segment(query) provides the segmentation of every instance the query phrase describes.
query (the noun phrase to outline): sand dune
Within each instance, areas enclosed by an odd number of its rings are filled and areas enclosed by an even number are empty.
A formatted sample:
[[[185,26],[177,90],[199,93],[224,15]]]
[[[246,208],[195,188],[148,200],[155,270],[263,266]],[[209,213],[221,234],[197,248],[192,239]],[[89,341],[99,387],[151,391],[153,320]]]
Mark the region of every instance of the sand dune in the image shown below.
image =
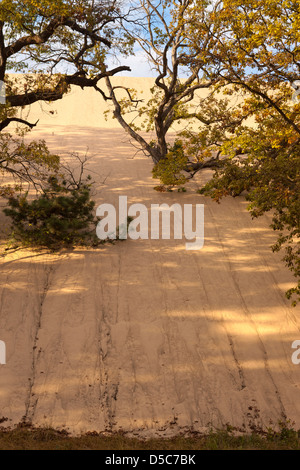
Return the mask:
[[[291,362],[291,343],[300,337],[299,308],[292,309],[283,294],[293,281],[291,274],[269,248],[275,236],[268,228],[271,219],[266,216],[257,221],[251,221],[243,198],[227,199],[219,205],[196,194],[195,190],[209,174],[204,172],[190,186],[186,194],[161,194],[154,191],[151,176],[151,161],[141,154],[136,155],[122,130],[46,123],[32,132],[32,137],[44,137],[51,148],[62,153],[73,151],[85,152],[88,146],[91,157],[91,169],[97,173],[97,203],[107,202],[117,204],[119,195],[128,195],[129,203],[136,202],[146,204],[175,202],[205,205],[205,247],[200,251],[188,252],[182,240],[130,240],[96,250],[79,249],[58,255],[18,251],[0,259],[0,337],[7,345],[7,364],[0,367],[0,417],[7,419],[2,425],[11,426],[25,419],[37,426],[49,426],[66,429],[75,434],[88,431],[124,431],[141,436],[166,436],[190,429],[201,431],[230,424],[237,427],[268,426],[286,418],[291,419],[300,428],[300,367]]]

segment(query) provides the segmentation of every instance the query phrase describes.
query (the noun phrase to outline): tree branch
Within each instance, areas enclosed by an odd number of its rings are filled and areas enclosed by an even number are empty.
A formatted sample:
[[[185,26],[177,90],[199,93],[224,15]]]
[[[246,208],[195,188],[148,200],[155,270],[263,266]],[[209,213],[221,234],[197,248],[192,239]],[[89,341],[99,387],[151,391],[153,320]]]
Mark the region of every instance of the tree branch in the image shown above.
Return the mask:
[[[27,121],[20,118],[12,117],[13,118],[8,118],[4,120],[0,123],[0,132],[5,128],[11,123],[13,122],[17,122],[25,125],[32,129],[37,126],[37,125],[39,121],[33,124]]]
[[[12,107],[16,107],[30,105],[38,101],[48,101],[53,102],[62,99],[66,92],[68,87],[71,85],[79,86],[83,89],[91,86],[99,91],[97,84],[103,78],[112,76],[122,71],[131,71],[130,67],[125,66],[121,66],[112,70],[103,72],[91,79],[78,74],[64,76],[59,82],[54,89],[48,88],[42,89],[38,89],[34,91],[19,95],[7,96],[7,103]],[[105,97],[104,93],[102,97]],[[110,99],[107,96],[106,99]]]

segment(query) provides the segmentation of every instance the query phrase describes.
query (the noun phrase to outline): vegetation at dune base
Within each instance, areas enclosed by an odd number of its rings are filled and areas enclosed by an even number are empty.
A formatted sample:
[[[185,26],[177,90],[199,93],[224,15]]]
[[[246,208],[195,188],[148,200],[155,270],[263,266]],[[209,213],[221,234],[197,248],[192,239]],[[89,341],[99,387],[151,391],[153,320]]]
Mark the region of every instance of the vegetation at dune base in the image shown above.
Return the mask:
[[[300,433],[289,427],[283,426],[277,431],[270,429],[264,433],[256,431],[249,434],[245,433],[237,435],[230,426],[224,430],[212,430],[207,434],[192,433],[188,435],[169,438],[160,438],[146,439],[130,438],[121,433],[105,434],[90,433],[77,437],[72,437],[66,432],[59,432],[52,429],[37,429],[21,426],[12,431],[0,431],[0,450],[101,450],[105,451],[116,450],[122,451],[129,450],[135,451],[142,450],[219,450],[300,450]]]

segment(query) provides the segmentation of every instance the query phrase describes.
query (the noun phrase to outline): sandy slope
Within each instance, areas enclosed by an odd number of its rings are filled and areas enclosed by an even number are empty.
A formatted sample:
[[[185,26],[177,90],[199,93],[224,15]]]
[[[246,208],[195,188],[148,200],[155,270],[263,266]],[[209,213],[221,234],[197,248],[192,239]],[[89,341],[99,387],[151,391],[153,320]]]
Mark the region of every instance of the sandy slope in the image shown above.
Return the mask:
[[[275,238],[268,228],[269,219],[265,217],[258,221],[252,221],[242,198],[228,199],[219,205],[196,194],[194,190],[206,174],[201,175],[186,195],[154,193],[151,177],[151,162],[141,154],[133,158],[135,152],[122,130],[53,126],[34,131],[34,136],[45,136],[51,148],[62,152],[73,150],[84,152],[88,146],[92,157],[91,168],[98,173],[97,202],[117,203],[118,195],[127,195],[130,202],[141,202],[149,207],[151,203],[205,203],[205,247],[199,252],[187,252],[183,241],[129,241],[97,250],[78,250],[58,256],[20,251],[1,258],[0,285],[0,338],[7,344],[7,366],[0,366],[0,417],[8,418],[7,425],[19,423],[24,416],[34,424],[67,429],[74,433],[85,431],[124,430],[140,435],[174,435],[181,429],[205,430],[211,425],[219,427],[228,423],[235,426],[269,425],[271,419],[275,423],[287,416],[300,428],[300,367],[291,363],[291,342],[300,338],[299,308],[291,309],[283,294],[294,279],[269,248]]]

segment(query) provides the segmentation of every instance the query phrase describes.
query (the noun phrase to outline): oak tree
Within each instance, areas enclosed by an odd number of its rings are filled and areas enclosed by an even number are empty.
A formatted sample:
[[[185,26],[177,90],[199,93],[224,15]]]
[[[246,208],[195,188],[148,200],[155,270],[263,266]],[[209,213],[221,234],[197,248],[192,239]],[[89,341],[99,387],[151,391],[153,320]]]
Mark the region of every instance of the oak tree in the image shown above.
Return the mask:
[[[57,167],[57,156],[52,158],[46,147],[44,142],[37,142],[26,145],[22,139],[11,131],[7,132],[9,124],[16,124],[27,131],[38,125],[20,118],[19,109],[40,101],[52,102],[60,99],[69,91],[71,86],[92,87],[102,93],[99,83],[104,77],[116,74],[130,68],[121,66],[108,70],[105,61],[107,54],[115,52],[121,48],[123,52],[130,49],[130,42],[123,38],[115,24],[116,20],[122,16],[122,4],[117,0],[59,0],[55,2],[48,0],[2,0],[0,6],[0,83],[4,82],[6,86],[6,104],[0,104],[0,170],[10,174],[18,179],[37,183],[39,170],[42,178],[44,171],[53,170]],[[21,72],[26,75],[12,75],[7,72]]]
[[[274,252],[285,248],[285,262],[297,279],[300,277],[300,250],[299,245],[300,223],[300,104],[297,91],[300,77],[300,2],[285,0],[274,1],[252,0],[245,2],[238,0],[226,0],[217,3],[213,14],[215,24],[221,24],[226,32],[217,38],[214,46],[206,56],[210,68],[216,65],[225,69],[220,71],[220,80],[218,85],[224,87],[228,96],[239,96],[239,104],[231,108],[231,113],[237,120],[238,124],[233,126],[230,133],[225,131],[219,143],[223,156],[222,167],[217,169],[213,179],[200,191],[215,198],[218,202],[221,197],[228,195],[236,196],[245,191],[252,217],[257,217],[271,211],[273,218],[272,227],[278,234],[277,242],[273,247]],[[203,25],[197,18],[197,8],[201,8],[202,2],[197,0],[189,24],[190,35],[196,38]],[[298,285],[286,292],[288,297],[300,298],[300,281]],[[190,53],[196,57],[202,52],[195,40]]]

